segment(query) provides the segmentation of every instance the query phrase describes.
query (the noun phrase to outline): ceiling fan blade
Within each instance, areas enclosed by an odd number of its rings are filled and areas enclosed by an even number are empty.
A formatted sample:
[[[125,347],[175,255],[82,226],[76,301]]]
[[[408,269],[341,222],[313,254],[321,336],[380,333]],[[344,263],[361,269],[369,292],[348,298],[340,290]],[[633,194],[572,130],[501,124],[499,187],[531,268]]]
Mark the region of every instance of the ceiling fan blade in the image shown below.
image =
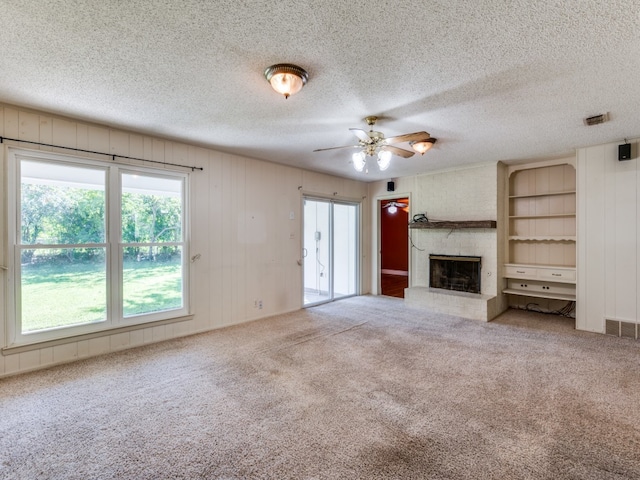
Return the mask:
[[[408,158],[414,155],[414,152],[397,147],[388,145],[383,145],[380,150],[385,150],[390,151],[394,154],[404,158]]]
[[[363,142],[367,144],[371,144],[373,142],[371,138],[367,132],[361,129],[354,128],[350,128],[351,131]]]
[[[400,135],[398,136],[386,138],[383,143],[390,144],[396,143],[407,142],[417,140],[425,140],[430,138],[430,134],[427,132],[421,131],[423,132],[418,132]]]
[[[361,148],[361,146],[359,145],[351,145],[349,146],[343,146],[333,147],[318,149],[313,150],[313,152],[317,152],[331,150],[339,149],[352,148]]]

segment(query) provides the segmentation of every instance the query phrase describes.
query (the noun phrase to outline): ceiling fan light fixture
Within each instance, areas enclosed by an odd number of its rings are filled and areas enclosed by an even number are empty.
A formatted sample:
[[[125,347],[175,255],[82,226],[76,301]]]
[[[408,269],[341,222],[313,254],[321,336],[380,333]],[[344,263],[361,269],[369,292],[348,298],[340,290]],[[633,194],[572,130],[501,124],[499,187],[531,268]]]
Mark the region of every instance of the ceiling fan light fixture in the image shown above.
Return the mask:
[[[424,140],[415,141],[411,141],[410,144],[414,150],[422,155],[427,151],[432,148],[433,144],[435,144],[438,139],[431,137]]]
[[[392,205],[386,209],[388,213],[393,215],[393,214],[397,213],[398,207],[394,205]]]
[[[392,152],[387,150],[382,150],[377,153],[378,159],[377,161],[380,171],[385,171],[390,165],[392,157]]]
[[[354,168],[357,172],[362,172],[364,169],[366,162],[366,155],[364,151],[359,151],[361,152],[357,152],[352,155],[352,159]]]
[[[291,64],[276,64],[267,68],[264,73],[265,77],[275,91],[285,96],[285,99],[301,90],[303,86],[307,83],[308,77],[308,73],[301,67]]]

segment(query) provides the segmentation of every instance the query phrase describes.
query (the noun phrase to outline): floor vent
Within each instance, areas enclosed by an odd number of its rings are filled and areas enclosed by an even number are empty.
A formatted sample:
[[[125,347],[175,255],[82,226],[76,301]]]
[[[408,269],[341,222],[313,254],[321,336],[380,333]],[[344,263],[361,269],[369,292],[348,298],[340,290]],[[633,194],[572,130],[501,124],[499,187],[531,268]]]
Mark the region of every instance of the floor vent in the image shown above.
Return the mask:
[[[619,322],[621,323],[620,336],[623,337],[627,338],[636,339],[636,324],[628,322]]]
[[[638,327],[638,325],[634,323],[607,319],[605,322],[605,334],[620,337],[635,339],[640,339],[640,333]]]
[[[620,322],[618,321],[610,320],[606,320],[606,325],[605,333],[608,335],[620,336]]]

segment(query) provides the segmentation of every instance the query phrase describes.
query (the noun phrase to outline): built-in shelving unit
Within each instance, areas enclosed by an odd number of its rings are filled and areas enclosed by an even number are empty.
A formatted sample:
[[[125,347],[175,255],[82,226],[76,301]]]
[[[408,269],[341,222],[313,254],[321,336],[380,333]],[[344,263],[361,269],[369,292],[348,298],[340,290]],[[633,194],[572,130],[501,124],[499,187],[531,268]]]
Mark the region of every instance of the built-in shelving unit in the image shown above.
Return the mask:
[[[574,163],[565,161],[563,162],[511,166],[509,170],[508,207],[508,262],[505,266],[505,276],[507,280],[507,287],[502,291],[506,294],[566,301],[575,301],[576,263],[576,175]]]

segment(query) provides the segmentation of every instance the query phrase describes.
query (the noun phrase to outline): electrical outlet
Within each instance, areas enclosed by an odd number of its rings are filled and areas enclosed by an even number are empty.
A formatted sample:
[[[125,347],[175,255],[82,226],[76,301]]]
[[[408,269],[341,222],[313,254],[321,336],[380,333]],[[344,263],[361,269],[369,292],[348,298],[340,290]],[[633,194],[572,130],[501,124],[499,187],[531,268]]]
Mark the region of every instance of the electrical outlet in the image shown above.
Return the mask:
[[[264,301],[260,300],[258,302],[258,308],[261,309],[263,308],[263,302]]]

